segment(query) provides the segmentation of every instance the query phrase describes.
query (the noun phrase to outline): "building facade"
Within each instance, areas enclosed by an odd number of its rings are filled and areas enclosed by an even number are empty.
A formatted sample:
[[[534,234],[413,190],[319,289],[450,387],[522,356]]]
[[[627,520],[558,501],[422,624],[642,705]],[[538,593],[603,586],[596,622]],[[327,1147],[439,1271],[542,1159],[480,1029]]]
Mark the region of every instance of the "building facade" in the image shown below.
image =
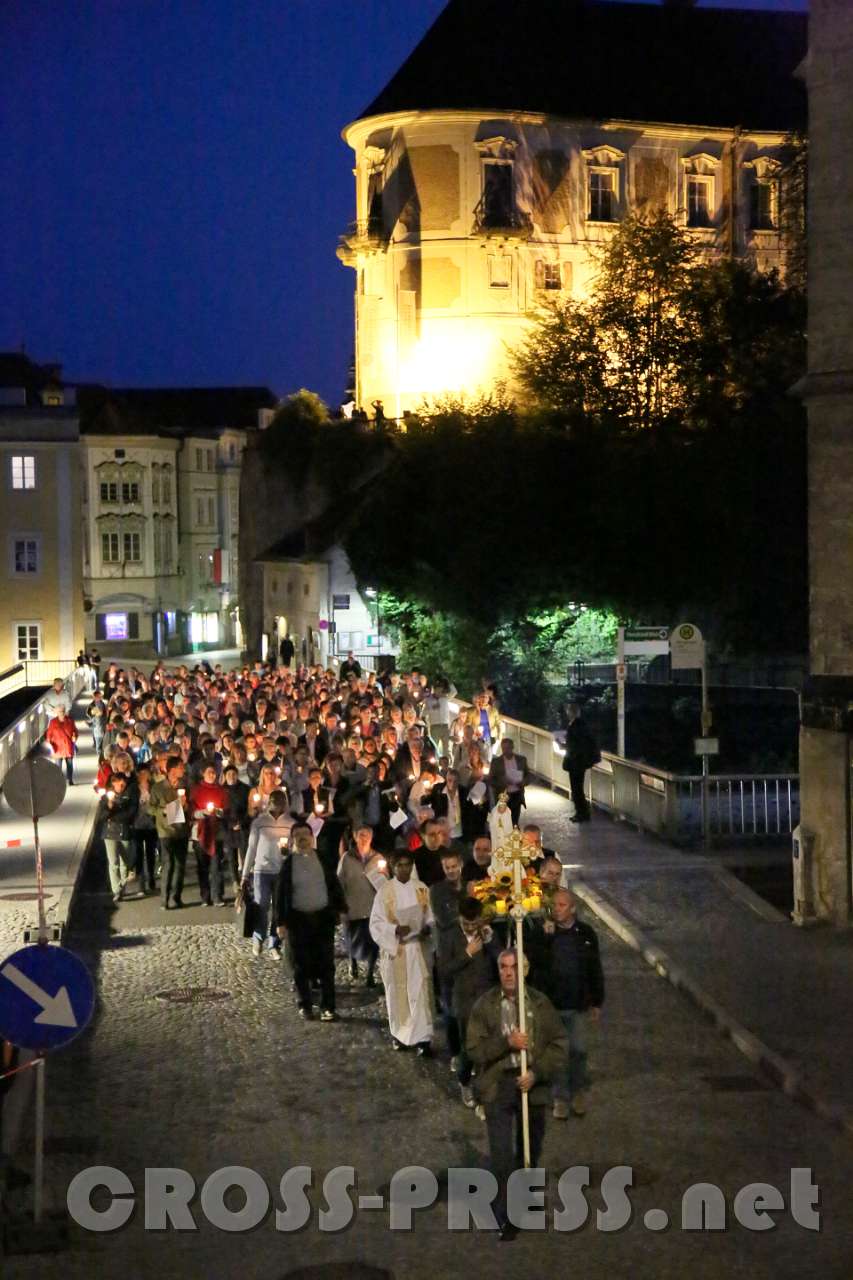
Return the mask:
[[[87,614],[86,641],[112,656],[131,658],[242,646],[237,587],[240,467],[248,431],[257,430],[258,414],[276,402],[266,388],[145,391],[81,389],[84,408],[82,443],[85,478],[83,510],[84,582]]]
[[[853,310],[853,247],[845,214],[853,194],[853,108],[850,87],[853,70],[853,11],[846,0],[813,0],[806,71],[810,107],[808,286],[809,320],[809,371],[802,388],[808,408],[810,647],[810,678],[804,691],[800,740],[801,820],[807,891],[802,913],[840,926],[853,923]]]
[[[672,6],[535,0],[520,24],[509,0],[453,0],[395,77],[343,136],[355,153],[356,219],[339,241],[338,256],[355,270],[356,403],[366,410],[380,400],[386,415],[398,417],[430,396],[447,393],[478,394],[512,380],[507,351],[521,343],[536,312],[550,299],[583,298],[596,267],[594,253],[628,211],[665,210],[689,230],[698,250],[752,258],[760,268],[785,270],[784,222],[786,137],[804,123],[804,95],[792,76],[805,50],[804,16],[701,10]],[[548,45],[560,51],[557,65],[547,62]]]
[[[267,623],[262,643],[263,657],[277,655],[282,640],[289,635],[295,644],[295,661],[326,666],[352,651],[362,659],[379,654],[380,647],[376,616],[371,600],[360,593],[344,548],[334,543],[324,548],[311,544],[310,532],[300,531],[257,558],[263,572],[263,609]]]
[[[0,546],[3,586],[0,596],[0,671],[23,661],[45,664],[72,661],[83,643],[84,629],[81,532],[79,518],[81,499],[80,435],[73,391],[63,387],[58,366],[37,367],[24,355],[0,355],[0,482],[3,491],[0,506]],[[50,675],[48,666],[38,668],[37,680]]]

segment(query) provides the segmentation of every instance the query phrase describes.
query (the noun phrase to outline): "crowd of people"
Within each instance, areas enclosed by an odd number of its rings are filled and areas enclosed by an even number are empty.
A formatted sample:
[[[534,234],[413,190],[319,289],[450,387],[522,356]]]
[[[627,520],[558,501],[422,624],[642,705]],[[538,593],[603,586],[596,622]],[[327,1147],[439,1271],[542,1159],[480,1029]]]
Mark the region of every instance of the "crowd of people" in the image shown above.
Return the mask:
[[[530,770],[503,727],[495,689],[485,682],[469,704],[458,704],[452,683],[420,672],[365,672],[351,654],[338,670],[263,664],[228,671],[207,664],[169,669],[160,661],[148,674],[109,663],[84,712],[100,761],[95,785],[113,899],[158,892],[163,911],[183,908],[186,861],[193,857],[202,904],[215,909],[233,900],[255,957],[286,958],[299,1013],[304,1020],[336,1021],[335,937],[342,923],[352,980],[384,987],[392,1049],[430,1057],[438,1009],[462,1102],[487,1122],[494,1165],[511,1161],[521,1092],[531,1093],[534,1150],[539,1150],[546,1099],[558,1120],[585,1113],[588,1093],[583,1022],[596,1017],[605,996],[596,934],[578,920],[561,861],[524,814]],[[521,1033],[513,996],[517,960],[508,919],[487,921],[474,887],[491,874],[495,849],[518,825],[540,883],[551,890],[548,912],[524,920],[532,1026]],[[595,751],[575,707],[570,710],[576,748],[568,740],[565,766],[574,786],[583,786],[583,764]],[[54,719],[74,725],[58,689]],[[521,1049],[531,1053],[526,1076],[517,1074]],[[588,821],[589,809],[576,804],[576,820]]]

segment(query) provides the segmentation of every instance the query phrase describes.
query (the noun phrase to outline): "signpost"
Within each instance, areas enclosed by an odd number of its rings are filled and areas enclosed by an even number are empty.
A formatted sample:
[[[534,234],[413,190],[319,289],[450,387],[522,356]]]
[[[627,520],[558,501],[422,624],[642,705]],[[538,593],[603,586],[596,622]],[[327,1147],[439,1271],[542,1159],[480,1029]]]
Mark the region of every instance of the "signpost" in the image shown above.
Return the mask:
[[[706,649],[701,630],[692,623],[680,623],[670,635],[671,669],[701,669],[701,732],[703,736],[695,740],[695,750],[702,758],[702,820],[703,846],[706,851],[710,849],[709,756],[718,753],[718,740],[708,738],[713,723],[708,701]]]
[[[36,1052],[36,1097],[33,1208],[34,1224],[41,1224],[43,1209],[43,1165],[45,1098],[45,1052],[63,1047],[83,1031],[93,1015],[95,999],[94,983],[82,961],[64,948],[49,945],[44,900],[44,866],[38,826],[39,820],[60,808],[67,787],[61,768],[44,758],[29,756],[12,768],[4,779],[3,792],[11,808],[33,821],[38,901],[38,944],[19,949],[0,964],[0,1035],[15,1045]]]
[[[653,657],[669,654],[669,628],[665,626],[633,626],[617,628],[616,680],[617,684],[617,754],[621,757],[625,757],[626,684],[627,670],[625,660],[627,656],[640,656]]]

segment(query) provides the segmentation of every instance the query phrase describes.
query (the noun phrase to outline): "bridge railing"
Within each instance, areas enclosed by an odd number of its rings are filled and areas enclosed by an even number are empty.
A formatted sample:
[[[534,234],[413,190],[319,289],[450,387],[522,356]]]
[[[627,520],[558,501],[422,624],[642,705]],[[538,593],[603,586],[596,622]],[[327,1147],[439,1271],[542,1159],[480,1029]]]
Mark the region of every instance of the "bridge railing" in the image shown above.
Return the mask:
[[[702,838],[702,779],[700,774],[678,774],[604,751],[600,762],[587,772],[587,790],[591,803],[675,844],[688,844]],[[718,840],[762,841],[788,838],[799,821],[799,775],[792,773],[711,775],[709,789],[710,834]],[[568,794],[568,774],[561,768],[566,748],[553,731],[503,716],[503,736],[511,736],[519,753],[527,757],[529,769],[554,788]]]
[[[15,721],[0,734],[0,789],[9,770],[26,756],[41,740],[46,730],[49,717],[43,700],[45,696],[43,692],[22,710]],[[64,676],[64,684],[72,699],[76,698],[86,684],[84,670],[71,663],[71,671]],[[54,667],[49,677],[51,681],[57,673]]]

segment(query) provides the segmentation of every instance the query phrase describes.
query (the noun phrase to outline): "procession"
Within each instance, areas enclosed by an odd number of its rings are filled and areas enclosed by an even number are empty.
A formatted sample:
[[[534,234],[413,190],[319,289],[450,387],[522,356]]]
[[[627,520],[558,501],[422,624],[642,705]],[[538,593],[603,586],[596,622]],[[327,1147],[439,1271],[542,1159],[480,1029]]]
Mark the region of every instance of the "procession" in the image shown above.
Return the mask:
[[[98,814],[113,902],[158,895],[163,912],[189,907],[186,871],[190,861],[203,907],[231,909],[252,962],[280,966],[283,1000],[294,1000],[301,1020],[336,1023],[336,951],[345,950],[350,984],[383,988],[390,1050],[445,1060],[458,1086],[460,1103],[484,1123],[492,1171],[500,1189],[496,1212],[501,1241],[518,1234],[504,1207],[507,1182],[514,1168],[537,1166],[548,1116],[560,1122],[583,1117],[590,1103],[586,1026],[598,1020],[605,995],[597,934],[578,917],[559,853],[543,847],[540,827],[525,821],[529,765],[503,730],[496,689],[485,680],[468,705],[447,680],[416,671],[365,672],[351,653],[338,670],[288,665],[293,654],[281,652],[281,665],[155,667],[148,675],[110,663],[102,673],[82,654],[92,692],[85,713],[98,756]],[[598,749],[576,706],[571,707],[563,765],[575,790]],[[57,684],[50,704],[52,717],[72,725],[67,696]],[[59,758],[65,738],[55,732],[47,738]],[[574,822],[589,821],[589,810],[576,803]],[[73,751],[64,761],[71,781]]]

